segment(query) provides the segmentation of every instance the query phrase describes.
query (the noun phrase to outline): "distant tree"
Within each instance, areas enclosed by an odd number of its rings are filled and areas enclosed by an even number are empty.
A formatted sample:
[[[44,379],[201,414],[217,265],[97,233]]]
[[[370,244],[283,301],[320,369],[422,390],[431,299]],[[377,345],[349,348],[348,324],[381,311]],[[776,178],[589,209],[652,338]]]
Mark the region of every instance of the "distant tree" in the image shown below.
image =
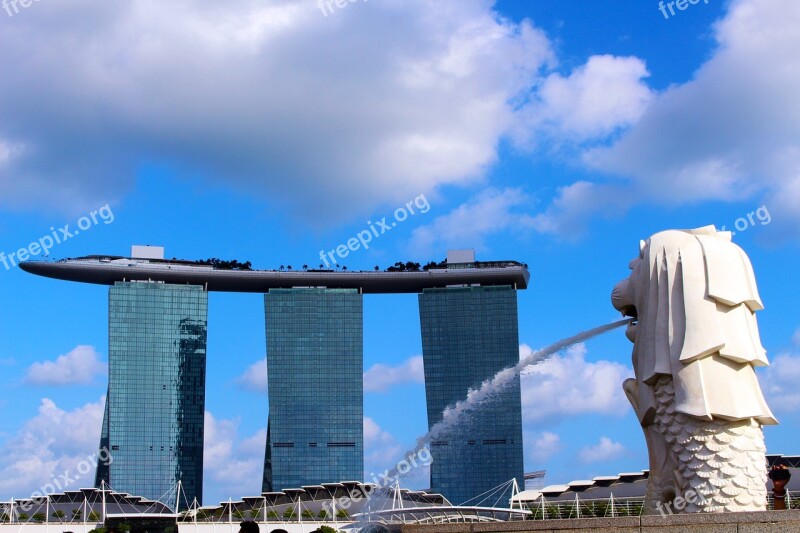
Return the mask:
[[[32,518],[35,522],[39,522],[40,523],[45,521],[46,517],[44,513],[38,512],[40,513],[35,513]]]
[[[342,270],[345,271],[347,271],[347,266],[342,266]]]
[[[88,520],[94,522],[96,522],[100,520],[100,514],[94,511],[91,511],[88,516]]]
[[[326,520],[328,516],[328,514],[327,510],[323,509],[321,509],[317,516],[321,520]]]
[[[237,509],[233,512],[233,516],[234,516],[239,520],[241,521],[242,520],[245,518],[245,514],[242,510],[238,509]]]
[[[324,269],[324,265],[322,264],[320,264],[319,267],[320,270]]]
[[[268,519],[275,520],[279,519],[279,515],[275,510],[271,510],[267,512],[267,515]]]
[[[304,271],[307,271],[309,267],[308,266],[307,264],[304,264],[302,267]]]
[[[304,509],[301,514],[304,519],[311,520],[314,518],[314,514],[311,510],[307,509]]]
[[[375,271],[379,271],[380,269],[380,268],[377,264],[374,268]]]
[[[29,517],[29,515],[25,513],[21,513],[18,515],[18,519],[21,521],[27,521]]]
[[[288,271],[292,271],[292,269],[293,269],[291,265],[288,265],[287,268]]]
[[[285,270],[285,266],[284,265],[280,265],[279,269],[280,271],[284,271]]]
[[[339,518],[343,518],[345,519],[350,517],[350,516],[347,510],[343,509],[339,509],[336,514],[337,517]]]
[[[72,518],[73,520],[77,520],[81,519],[82,515],[82,509],[78,508],[79,509],[73,509],[72,512]]]
[[[54,518],[56,518],[60,520],[64,518],[65,517],[65,513],[61,510],[56,510],[50,515]]]

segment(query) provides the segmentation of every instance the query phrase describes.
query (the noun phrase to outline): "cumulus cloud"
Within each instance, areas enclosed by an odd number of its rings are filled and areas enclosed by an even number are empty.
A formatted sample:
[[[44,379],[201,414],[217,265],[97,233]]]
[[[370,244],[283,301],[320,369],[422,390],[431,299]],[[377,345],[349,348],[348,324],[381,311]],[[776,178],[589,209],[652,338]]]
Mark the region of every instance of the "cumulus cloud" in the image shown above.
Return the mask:
[[[536,215],[533,220],[533,225],[538,232],[555,235],[566,240],[578,240],[586,231],[588,222],[593,215],[602,218],[612,218],[621,216],[635,199],[624,188],[614,185],[605,185],[584,181],[580,181],[570,185],[560,188],[551,205],[544,211]]]
[[[592,140],[602,139],[615,132],[636,123],[647,107],[653,95],[644,80],[649,74],[643,61],[634,57],[618,57],[604,55],[590,57],[585,65],[580,66],[567,76],[556,73],[550,74],[543,82],[533,102],[526,107],[519,117],[523,125],[516,141],[528,145],[530,135],[537,134],[562,142],[569,141],[576,143]]]
[[[536,422],[548,419],[591,413],[616,416],[622,416],[629,412],[630,407],[621,387],[622,382],[629,377],[633,377],[633,370],[618,363],[607,361],[587,362],[585,359],[587,351],[584,344],[578,344],[567,349],[563,355],[556,355],[539,364],[526,368],[521,375],[523,421]],[[527,357],[532,351],[530,347],[524,344],[520,346],[520,358]]]
[[[363,377],[364,383],[364,390],[367,392],[386,392],[396,385],[408,383],[424,383],[424,368],[422,356],[415,356],[408,359],[398,366],[390,366],[379,363],[374,365],[364,373]]]
[[[251,436],[243,438],[239,436],[240,419],[219,419],[207,411],[205,415],[204,456],[204,486],[207,487],[205,497],[206,503],[215,503],[225,500],[229,497],[239,498],[245,495],[260,495],[263,475],[264,455],[266,440],[266,429],[261,429]]]
[[[248,390],[260,393],[266,394],[268,390],[268,381],[267,364],[266,359],[261,359],[247,368],[243,374],[236,378],[235,382]]]
[[[535,222],[532,216],[528,214],[533,200],[520,189],[507,189],[501,190],[490,188],[447,214],[436,218],[430,224],[416,228],[411,235],[410,246],[415,254],[428,256],[443,249],[474,248],[481,250],[486,249],[485,239],[501,232],[522,232],[534,228]]]
[[[399,455],[403,452],[402,447],[391,434],[382,429],[371,417],[364,417],[364,426],[365,468],[369,471],[382,470],[393,465],[398,459]]]
[[[776,225],[796,234],[800,217],[800,123],[795,87],[800,86],[800,71],[794,67],[800,42],[800,4],[791,0],[764,2],[756,0],[735,0],[730,3],[726,16],[715,25],[714,32],[718,45],[711,58],[699,68],[692,80],[669,88],[653,99],[635,126],[610,148],[599,148],[586,153],[584,159],[588,166],[630,180],[630,194],[640,200],[680,204],[710,200],[733,201],[755,196],[764,199],[775,216]]]
[[[526,435],[526,440],[532,443],[528,445],[529,457],[538,463],[544,463],[558,453],[562,447],[560,437],[556,434],[545,431],[538,435]]]
[[[68,411],[58,407],[52,399],[42,398],[37,415],[23,424],[22,428],[9,438],[0,449],[4,459],[0,475],[0,499],[7,502],[12,498],[26,497],[35,491],[57,492],[66,488],[62,484],[56,485],[59,476],[68,471],[68,478],[74,480],[67,489],[72,490],[93,484],[96,463],[94,457],[98,450],[105,398]]]
[[[604,461],[609,461],[617,458],[627,451],[622,444],[615,442],[606,437],[601,437],[600,442],[595,445],[583,448],[579,453],[579,459],[585,463],[590,463]]]
[[[33,363],[27,370],[24,380],[26,384],[37,386],[54,386],[79,385],[92,383],[95,377],[107,373],[107,364],[101,361],[94,347],[83,345],[79,345],[68,353],[57,357],[55,361],[48,361]]]
[[[214,6],[198,0],[182,0],[166,4],[152,0],[105,5],[79,0],[65,4],[39,4],[19,18],[0,20],[0,63],[7,72],[25,72],[24,76],[4,76],[0,81],[0,159],[0,202],[8,208],[43,204],[91,207],[119,198],[132,188],[136,168],[142,161],[163,163],[193,175],[219,180],[261,197],[290,201],[319,219],[342,217],[341,202],[367,210],[381,203],[394,203],[444,184],[474,182],[495,161],[497,144],[514,123],[514,101],[536,84],[544,68],[554,63],[549,39],[529,22],[515,23],[498,15],[485,0],[438,2],[415,0],[369,2],[324,18],[314,2],[237,0]]]

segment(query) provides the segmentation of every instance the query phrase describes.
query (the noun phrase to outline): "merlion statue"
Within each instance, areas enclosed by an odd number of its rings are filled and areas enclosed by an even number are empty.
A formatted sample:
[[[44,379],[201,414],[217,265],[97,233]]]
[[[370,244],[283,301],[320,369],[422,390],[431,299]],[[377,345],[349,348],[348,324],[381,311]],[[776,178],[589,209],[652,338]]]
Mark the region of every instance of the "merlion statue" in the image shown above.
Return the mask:
[[[673,230],[661,232],[640,243],[640,254],[630,265],[632,274],[613,289],[612,305],[633,319],[625,335],[632,341],[635,377],[622,384],[643,428],[649,451],[650,473],[645,503],[645,513],[748,511],[766,510],[767,471],[762,426],[777,424],[763,396],[753,367],[769,365],[760,341],[755,312],[763,309],[750,262],[745,253],[731,241],[731,234],[710,226],[693,230]]]

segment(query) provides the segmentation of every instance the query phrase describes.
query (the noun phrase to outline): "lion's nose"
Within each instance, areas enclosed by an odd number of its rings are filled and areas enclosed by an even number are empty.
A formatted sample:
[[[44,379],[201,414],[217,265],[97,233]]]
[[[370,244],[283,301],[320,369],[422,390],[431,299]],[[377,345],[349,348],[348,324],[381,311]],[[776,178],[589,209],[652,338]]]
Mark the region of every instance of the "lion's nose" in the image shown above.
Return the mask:
[[[629,279],[624,279],[617,284],[612,291],[611,300],[612,305],[618,310],[624,313],[629,308],[634,307],[634,303]]]

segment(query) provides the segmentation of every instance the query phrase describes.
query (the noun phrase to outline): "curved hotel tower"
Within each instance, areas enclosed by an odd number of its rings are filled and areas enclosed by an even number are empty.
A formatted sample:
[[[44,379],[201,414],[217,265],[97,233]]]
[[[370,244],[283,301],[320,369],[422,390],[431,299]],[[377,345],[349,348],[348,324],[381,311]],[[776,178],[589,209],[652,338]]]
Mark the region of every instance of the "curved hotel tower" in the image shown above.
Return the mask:
[[[181,480],[188,502],[202,499],[206,342],[208,291],[264,293],[268,376],[269,414],[263,481],[264,492],[363,478],[363,294],[417,293],[419,300],[429,427],[440,420],[445,407],[465,398],[467,393],[500,370],[518,362],[517,290],[527,288],[529,276],[526,266],[513,262],[476,262],[471,252],[449,252],[447,265],[422,271],[380,272],[226,270],[202,263],[163,259],[163,248],[134,246],[130,257],[96,256],[52,262],[29,262],[19,265],[26,272],[57,279],[109,285],[109,387],[100,445],[111,451],[113,463],[98,466],[96,483],[107,482],[113,489],[157,500]],[[432,445],[431,488],[457,505],[513,478],[523,481],[520,390],[518,378],[494,403]]]

